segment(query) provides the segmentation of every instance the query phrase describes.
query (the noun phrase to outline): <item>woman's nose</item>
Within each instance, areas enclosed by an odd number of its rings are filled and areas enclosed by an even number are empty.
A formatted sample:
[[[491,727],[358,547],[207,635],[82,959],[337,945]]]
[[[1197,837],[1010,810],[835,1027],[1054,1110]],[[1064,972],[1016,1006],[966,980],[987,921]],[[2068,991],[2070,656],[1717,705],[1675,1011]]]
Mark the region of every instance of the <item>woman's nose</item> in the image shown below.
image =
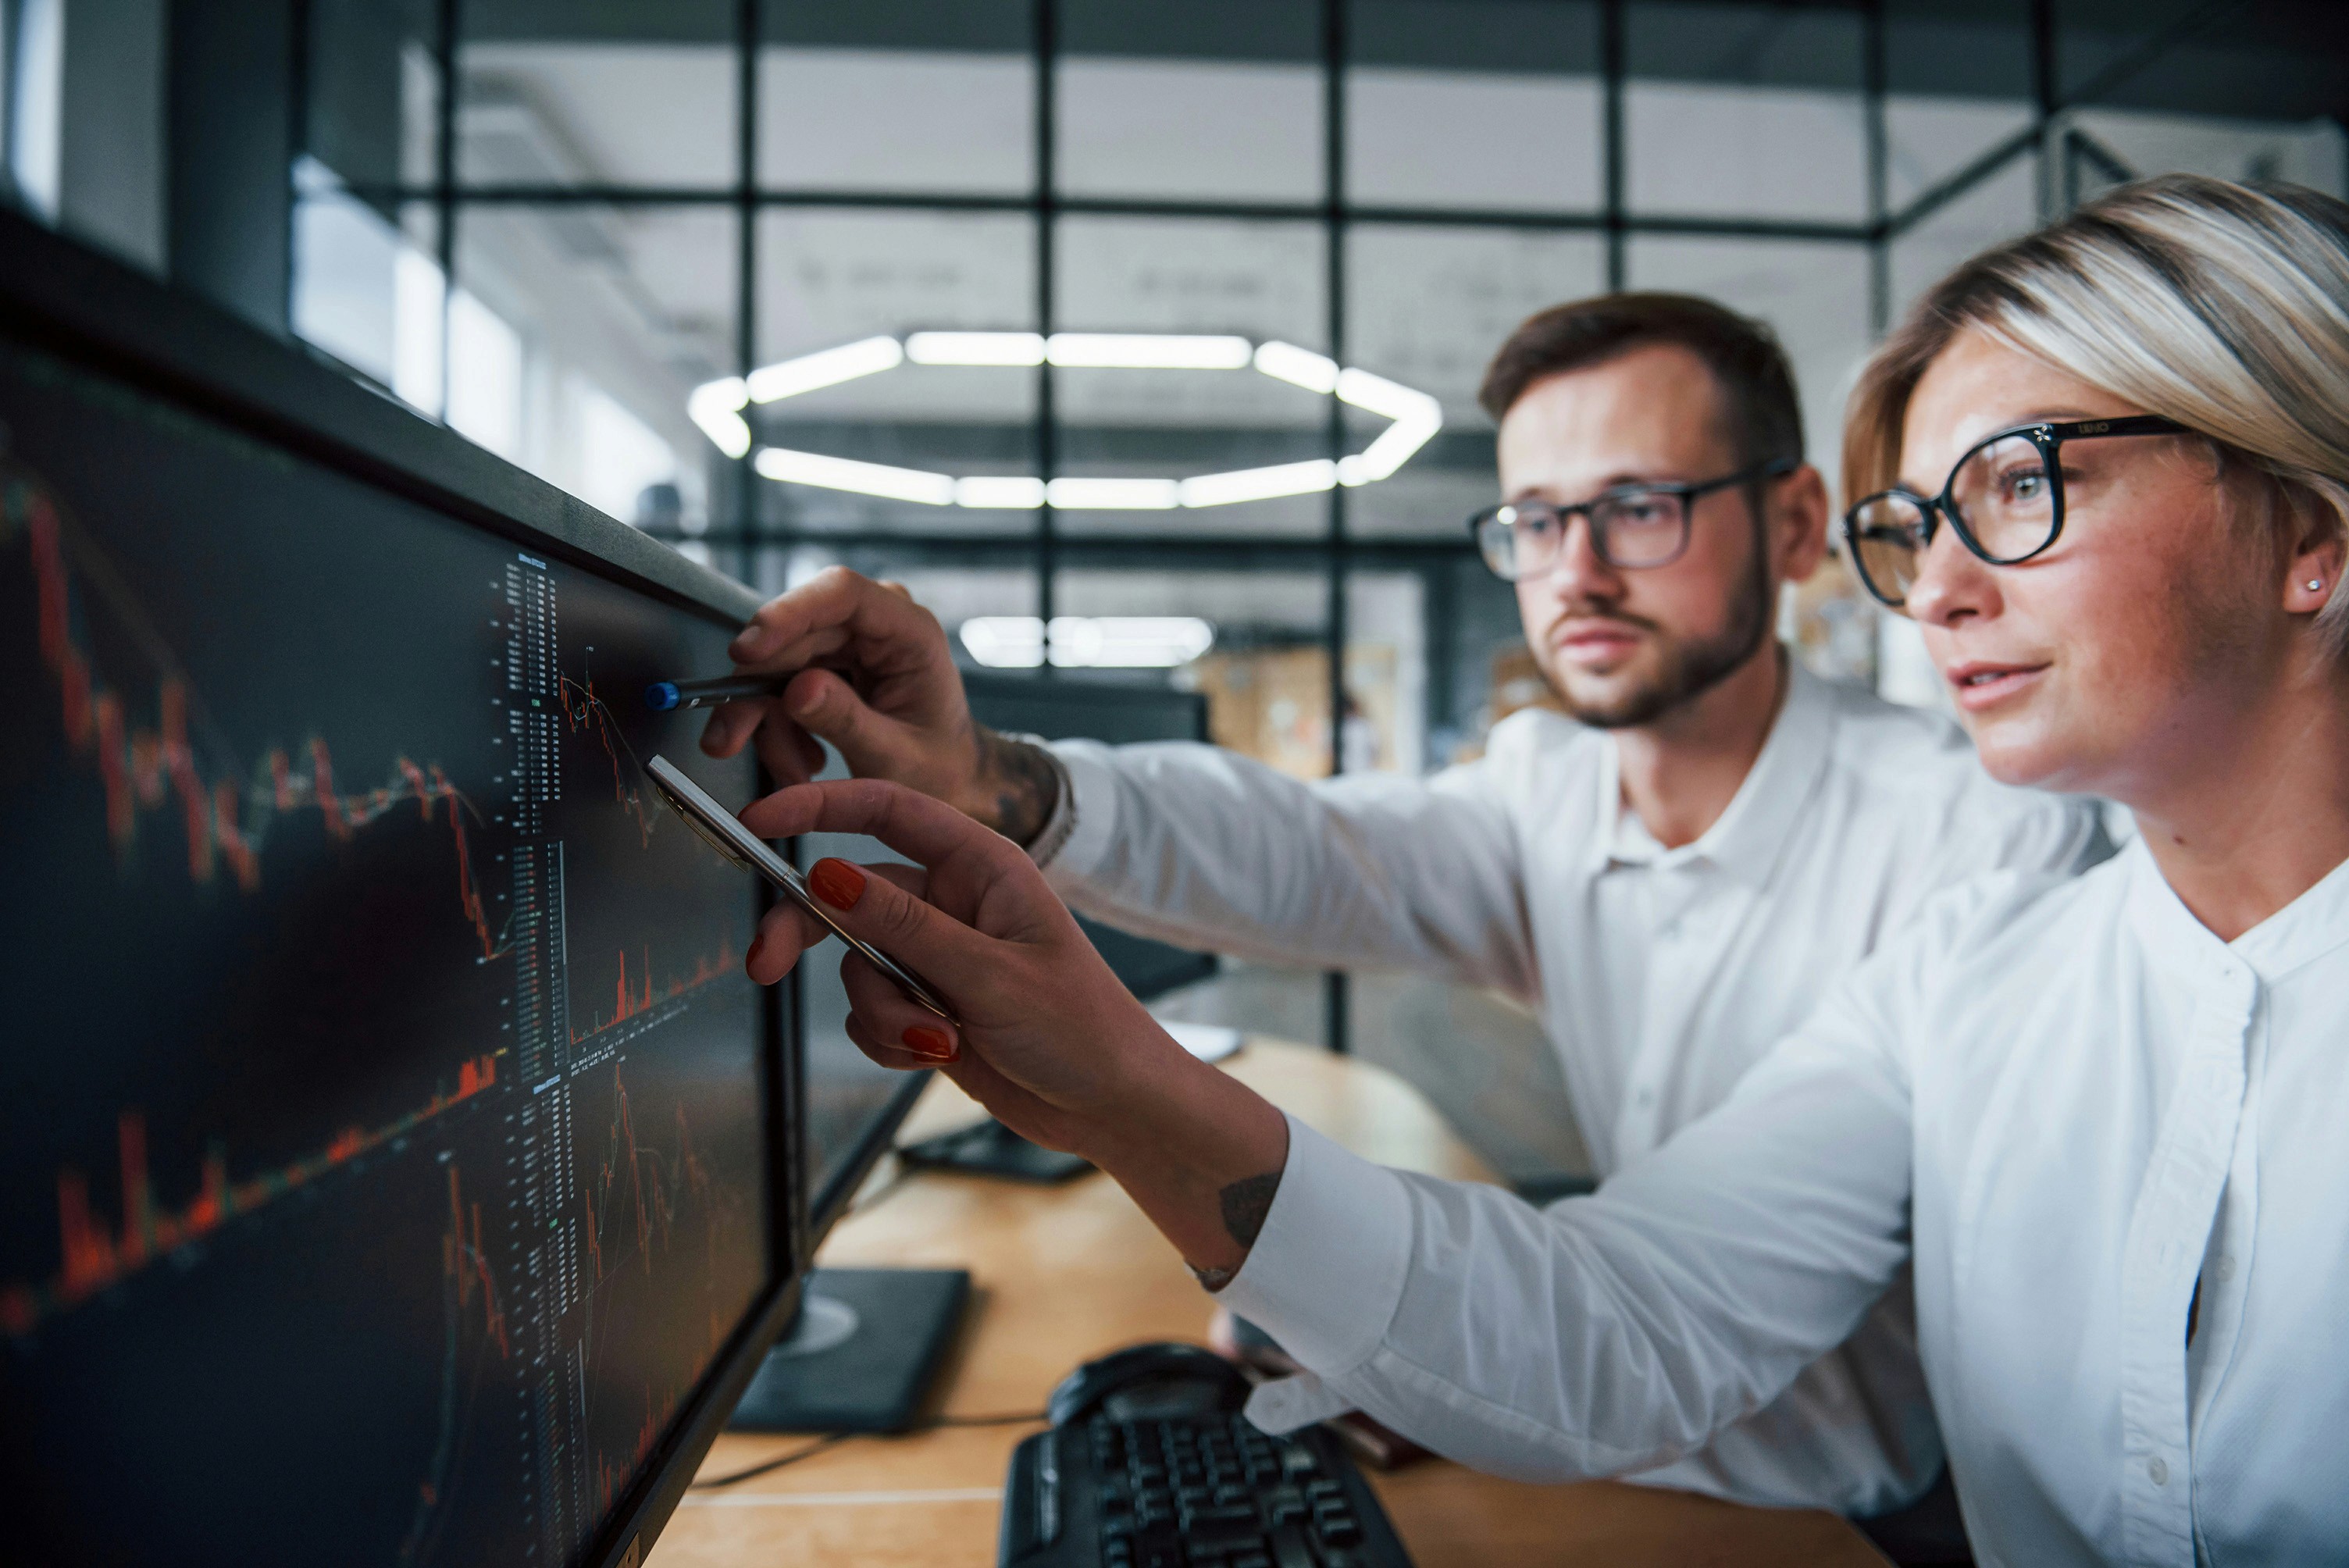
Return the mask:
[[[1904,609],[1910,618],[1921,624],[1947,627],[1968,618],[1994,615],[1999,609],[1999,587],[1995,572],[1968,549],[1953,527],[1945,525],[1938,529],[1919,559],[1918,574],[1903,594]]]

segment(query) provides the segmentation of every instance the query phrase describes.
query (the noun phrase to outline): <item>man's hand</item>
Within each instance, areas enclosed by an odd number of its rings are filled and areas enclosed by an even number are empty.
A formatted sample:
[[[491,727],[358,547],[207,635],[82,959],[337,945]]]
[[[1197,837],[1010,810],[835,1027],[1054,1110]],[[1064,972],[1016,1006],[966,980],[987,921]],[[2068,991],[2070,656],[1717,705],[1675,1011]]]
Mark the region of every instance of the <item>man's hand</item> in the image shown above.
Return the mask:
[[[730,649],[740,674],[795,674],[778,698],[721,706],[709,722],[701,745],[713,757],[731,757],[753,738],[770,774],[785,786],[808,780],[823,765],[821,739],[836,747],[854,775],[898,782],[953,806],[1023,846],[1036,839],[1056,805],[1056,775],[1038,748],[1008,739],[974,722],[942,625],[898,584],[876,582],[835,566],[763,605]]]

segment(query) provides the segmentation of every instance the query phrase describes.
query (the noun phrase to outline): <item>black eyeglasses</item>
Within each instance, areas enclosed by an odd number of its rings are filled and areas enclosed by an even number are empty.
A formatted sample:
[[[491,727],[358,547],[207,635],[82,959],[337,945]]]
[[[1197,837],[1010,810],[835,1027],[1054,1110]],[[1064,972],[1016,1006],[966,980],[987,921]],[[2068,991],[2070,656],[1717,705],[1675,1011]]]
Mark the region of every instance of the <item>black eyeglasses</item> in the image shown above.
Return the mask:
[[[1505,581],[1514,582],[1547,572],[1557,560],[1571,520],[1578,515],[1588,519],[1593,552],[1607,565],[1619,570],[1659,568],[1678,559],[1689,543],[1692,502],[1712,492],[1787,474],[1798,465],[1792,459],[1777,458],[1724,477],[1699,483],[1627,484],[1611,488],[1588,502],[1561,506],[1533,500],[1506,503],[1482,511],[1468,520],[1468,526],[1490,571]]]
[[[2013,566],[2049,549],[2063,530],[2065,494],[2059,452],[2067,441],[2106,438],[2188,434],[2188,428],[2164,417],[2140,417],[2028,425],[1994,433],[1968,451],[1955,465],[1940,497],[1929,499],[1901,486],[1862,499],[1847,510],[1843,520],[1846,549],[1869,593],[1889,608],[1902,608],[1941,516],[1946,517],[1967,549],[1987,563]]]

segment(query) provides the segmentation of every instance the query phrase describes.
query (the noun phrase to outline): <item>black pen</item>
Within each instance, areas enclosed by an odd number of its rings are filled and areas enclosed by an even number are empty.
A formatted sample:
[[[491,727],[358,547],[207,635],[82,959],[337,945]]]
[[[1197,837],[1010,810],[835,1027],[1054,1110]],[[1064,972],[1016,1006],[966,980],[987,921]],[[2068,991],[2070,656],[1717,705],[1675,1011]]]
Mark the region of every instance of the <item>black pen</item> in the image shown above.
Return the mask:
[[[739,676],[698,680],[657,681],[646,686],[644,696],[646,706],[656,712],[714,706],[731,701],[779,696],[789,680],[788,676]]]

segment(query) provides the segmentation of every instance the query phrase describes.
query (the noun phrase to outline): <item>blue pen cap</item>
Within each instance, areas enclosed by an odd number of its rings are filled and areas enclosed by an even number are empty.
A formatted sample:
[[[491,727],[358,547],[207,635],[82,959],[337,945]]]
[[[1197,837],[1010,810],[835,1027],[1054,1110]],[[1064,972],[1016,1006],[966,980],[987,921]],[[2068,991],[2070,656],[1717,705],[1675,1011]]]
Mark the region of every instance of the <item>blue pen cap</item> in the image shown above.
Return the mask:
[[[647,686],[645,690],[644,700],[647,707],[655,711],[668,711],[677,708],[682,697],[678,684],[670,681],[657,681]]]

